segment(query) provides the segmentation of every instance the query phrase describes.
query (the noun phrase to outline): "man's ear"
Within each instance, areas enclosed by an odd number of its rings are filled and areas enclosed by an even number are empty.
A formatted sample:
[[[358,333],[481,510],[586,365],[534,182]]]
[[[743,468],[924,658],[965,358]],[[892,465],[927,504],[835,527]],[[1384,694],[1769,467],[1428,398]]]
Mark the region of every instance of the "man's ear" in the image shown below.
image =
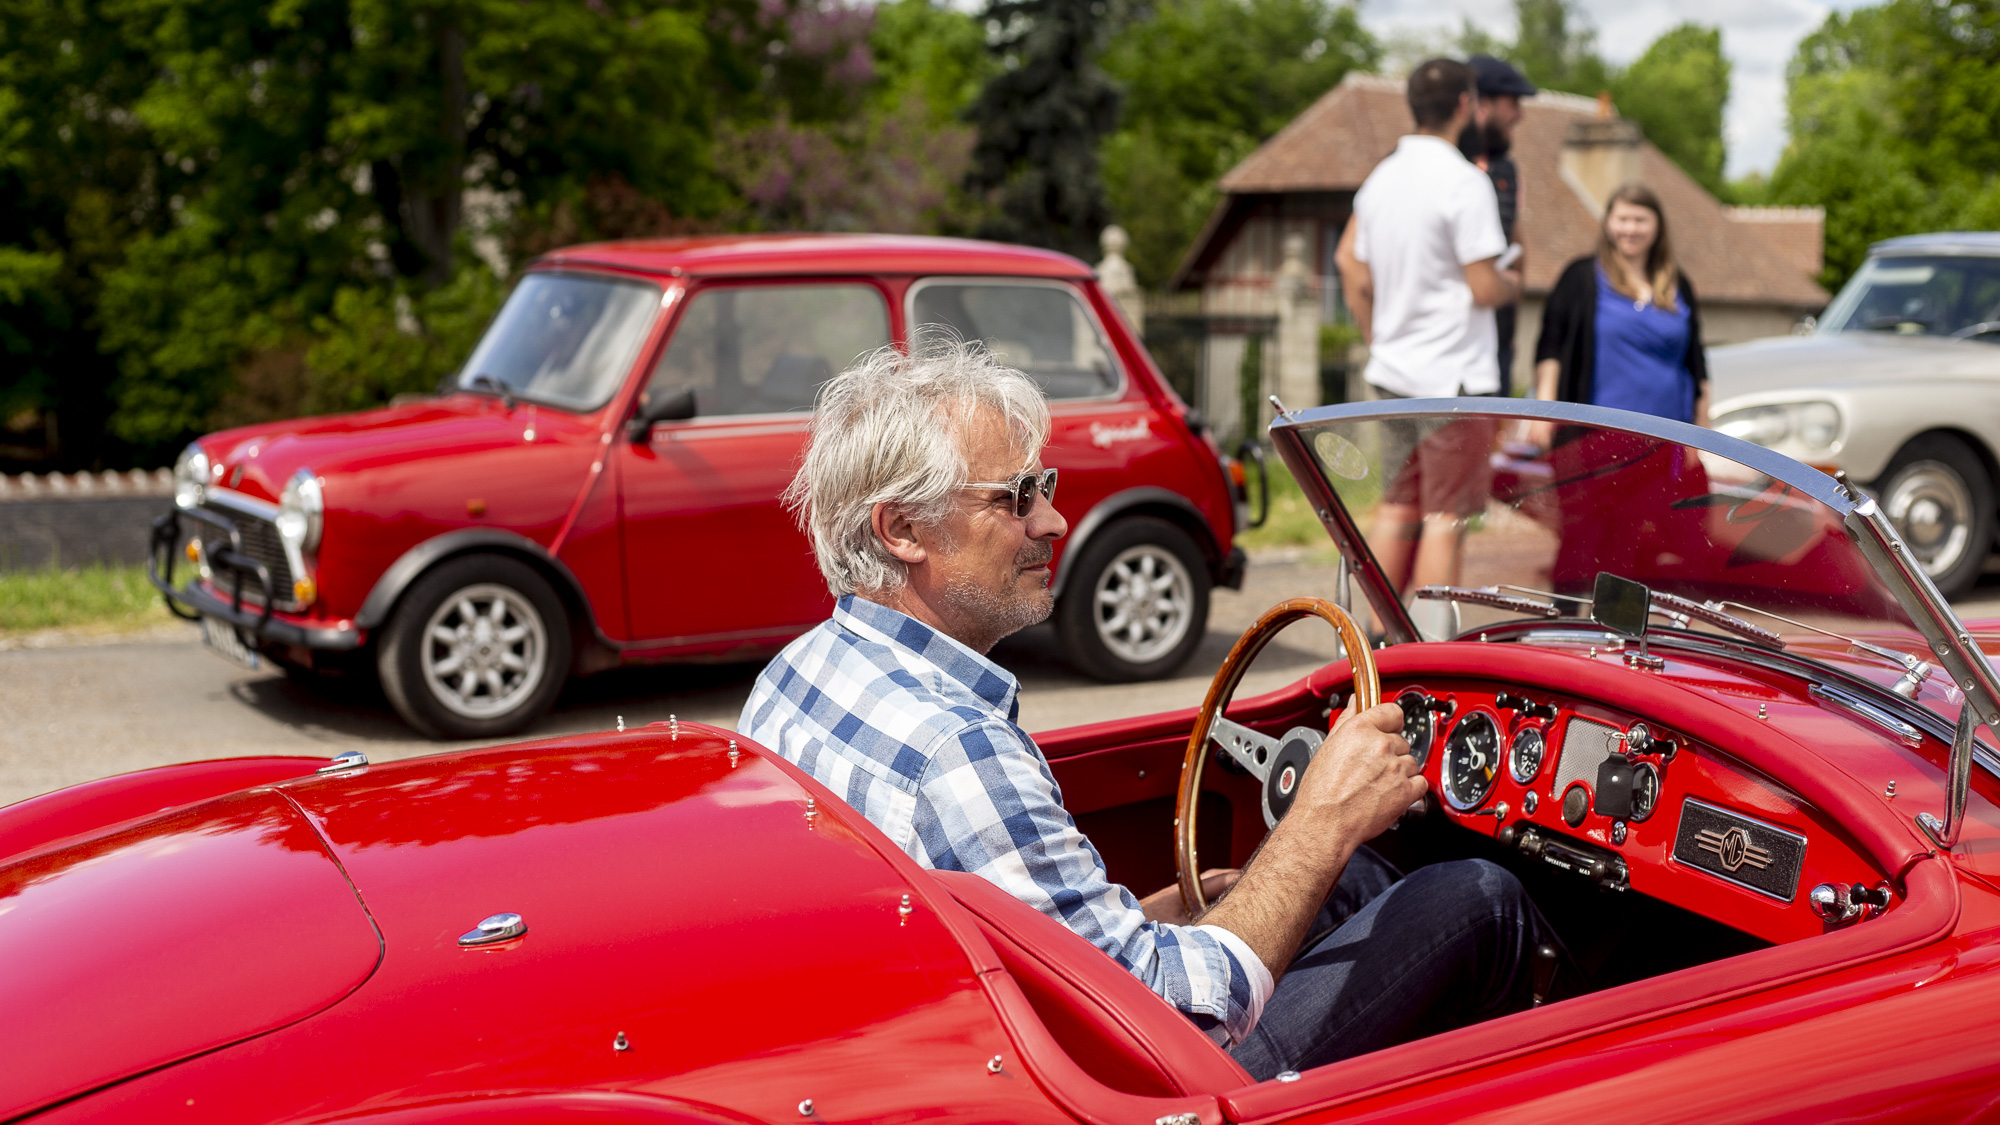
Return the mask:
[[[907,565],[917,565],[927,561],[928,553],[918,537],[918,530],[899,505],[889,502],[878,502],[871,511],[871,528],[876,538],[881,542],[891,555]]]

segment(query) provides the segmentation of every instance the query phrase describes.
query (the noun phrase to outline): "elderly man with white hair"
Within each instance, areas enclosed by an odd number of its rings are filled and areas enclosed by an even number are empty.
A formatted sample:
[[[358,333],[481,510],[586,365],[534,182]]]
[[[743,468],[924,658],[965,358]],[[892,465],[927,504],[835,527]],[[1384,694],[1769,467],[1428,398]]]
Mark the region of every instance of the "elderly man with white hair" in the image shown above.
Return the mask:
[[[1185,918],[1173,887],[1142,899],[1109,880],[1099,855],[1067,813],[1045,758],[1018,722],[1018,681],[984,656],[1001,638],[1049,615],[1052,545],[1068,528],[1053,506],[1058,473],[1040,465],[1050,417],[1039,388],[974,345],[919,339],[908,356],[888,348],[867,356],[823,388],[808,452],[786,498],[799,514],[837,604],[832,618],[791,643],[760,675],[737,726],[743,733],[776,750],[842,797],[923,866],[980,874],[1096,945],[1216,1039],[1261,1080],[1526,1006],[1531,950],[1553,937],[1510,873],[1477,859],[1434,865],[1403,877],[1365,846],[1426,791],[1393,703],[1341,717],[1307,770],[1292,808],[1242,871],[1203,874],[1214,904],[1198,919]]]

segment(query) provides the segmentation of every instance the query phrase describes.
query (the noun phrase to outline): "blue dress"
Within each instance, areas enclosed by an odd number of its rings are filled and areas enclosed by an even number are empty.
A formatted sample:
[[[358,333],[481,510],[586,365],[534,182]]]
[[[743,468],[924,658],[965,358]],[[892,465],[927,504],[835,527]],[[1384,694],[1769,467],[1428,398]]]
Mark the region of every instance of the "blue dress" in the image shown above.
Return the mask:
[[[1595,324],[1595,368],[1592,383],[1592,403],[1692,423],[1696,393],[1695,380],[1685,365],[1690,333],[1690,313],[1685,301],[1680,301],[1671,313],[1650,302],[1636,309],[1633,300],[1619,293],[1611,284],[1601,263],[1597,267],[1598,293]]]

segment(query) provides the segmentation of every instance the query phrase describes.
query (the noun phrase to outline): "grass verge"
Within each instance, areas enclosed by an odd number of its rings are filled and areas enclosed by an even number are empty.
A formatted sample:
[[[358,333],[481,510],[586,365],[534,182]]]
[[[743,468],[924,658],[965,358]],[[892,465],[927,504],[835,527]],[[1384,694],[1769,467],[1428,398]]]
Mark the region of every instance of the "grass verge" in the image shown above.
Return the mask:
[[[1301,489],[1281,460],[1271,455],[1269,463],[1271,497],[1269,516],[1262,526],[1242,532],[1234,541],[1248,553],[1277,549],[1304,549],[1306,558],[1312,561],[1330,563],[1337,558],[1337,552],[1330,538]],[[1252,487],[1253,516],[1256,498],[1254,481]]]
[[[0,572],[0,636],[50,629],[65,629],[105,633],[145,629],[174,621],[165,608],[161,596],[148,580],[144,567],[93,565],[79,568]]]

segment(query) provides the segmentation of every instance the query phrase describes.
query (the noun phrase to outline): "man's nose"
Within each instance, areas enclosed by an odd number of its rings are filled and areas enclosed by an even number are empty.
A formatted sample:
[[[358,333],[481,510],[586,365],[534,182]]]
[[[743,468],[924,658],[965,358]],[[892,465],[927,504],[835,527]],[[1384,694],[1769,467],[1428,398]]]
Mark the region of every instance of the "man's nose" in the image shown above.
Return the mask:
[[[1031,539],[1058,539],[1067,534],[1068,523],[1050,500],[1037,494],[1034,506],[1027,519],[1027,533]]]

